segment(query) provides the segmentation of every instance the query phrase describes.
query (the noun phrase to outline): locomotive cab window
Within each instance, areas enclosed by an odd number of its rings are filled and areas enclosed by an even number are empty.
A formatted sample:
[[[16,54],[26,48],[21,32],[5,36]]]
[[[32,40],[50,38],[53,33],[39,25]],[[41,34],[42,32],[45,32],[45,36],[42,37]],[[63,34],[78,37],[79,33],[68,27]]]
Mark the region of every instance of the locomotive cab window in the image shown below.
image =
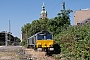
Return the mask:
[[[39,40],[43,40],[44,39],[44,35],[38,34],[37,38],[38,37],[37,39]]]
[[[46,37],[47,40],[51,40],[52,39],[52,35],[51,34],[47,34]]]

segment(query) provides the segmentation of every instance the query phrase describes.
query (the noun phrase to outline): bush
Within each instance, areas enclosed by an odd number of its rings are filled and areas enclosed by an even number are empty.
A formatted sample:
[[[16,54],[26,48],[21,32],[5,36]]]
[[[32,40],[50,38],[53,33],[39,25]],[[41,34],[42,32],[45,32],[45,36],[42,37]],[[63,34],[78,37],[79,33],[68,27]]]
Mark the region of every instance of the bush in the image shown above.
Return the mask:
[[[62,30],[62,32],[55,36],[55,42],[56,42],[60,45],[61,49],[61,54],[65,54],[66,58],[71,57],[69,58],[73,58],[73,57],[78,60],[79,59],[86,59],[84,60],[88,59],[86,60],[90,59],[90,23],[88,23],[84,25],[74,26],[69,27],[65,30],[66,29]]]
[[[26,47],[27,45],[27,40],[23,40],[20,45]]]

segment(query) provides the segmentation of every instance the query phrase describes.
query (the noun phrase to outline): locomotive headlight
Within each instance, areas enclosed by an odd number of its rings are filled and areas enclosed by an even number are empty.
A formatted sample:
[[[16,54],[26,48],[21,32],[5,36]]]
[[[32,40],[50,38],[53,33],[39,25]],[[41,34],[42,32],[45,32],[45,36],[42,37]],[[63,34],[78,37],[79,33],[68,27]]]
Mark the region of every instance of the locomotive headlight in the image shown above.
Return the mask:
[[[54,49],[55,48],[50,48],[50,51],[53,51]]]
[[[51,44],[50,47],[53,47],[53,44]]]

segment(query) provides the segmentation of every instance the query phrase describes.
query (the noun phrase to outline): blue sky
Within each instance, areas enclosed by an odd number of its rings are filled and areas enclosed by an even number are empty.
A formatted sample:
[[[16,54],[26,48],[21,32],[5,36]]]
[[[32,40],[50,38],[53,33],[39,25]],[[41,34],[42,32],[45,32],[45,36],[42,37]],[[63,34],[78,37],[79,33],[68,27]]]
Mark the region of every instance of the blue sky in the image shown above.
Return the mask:
[[[76,10],[85,9],[85,8],[89,8],[90,7],[89,3],[90,5],[90,0],[0,0],[0,31],[6,30],[9,31],[9,19],[11,23],[11,32],[12,32],[14,36],[16,36],[20,38],[21,34],[21,28],[24,24],[29,23],[30,23],[34,20],[36,20],[40,18],[40,13],[42,8],[42,4],[43,2],[45,3],[45,7],[48,13],[48,18],[52,18],[56,16],[57,16],[57,14],[62,8],[62,2],[65,2],[66,4],[66,9],[72,9],[73,11],[73,13],[70,14],[71,18],[70,16],[71,22],[72,26],[73,25],[73,21],[74,21],[73,15]]]

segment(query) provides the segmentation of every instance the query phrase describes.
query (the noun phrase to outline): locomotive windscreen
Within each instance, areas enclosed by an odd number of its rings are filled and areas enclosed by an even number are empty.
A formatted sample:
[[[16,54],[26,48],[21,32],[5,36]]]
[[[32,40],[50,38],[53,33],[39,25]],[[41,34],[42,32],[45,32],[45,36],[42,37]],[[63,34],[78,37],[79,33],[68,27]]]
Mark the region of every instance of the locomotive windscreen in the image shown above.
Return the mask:
[[[52,39],[52,35],[51,34],[47,34],[46,37],[47,41],[49,39]]]
[[[38,34],[38,38],[36,39],[41,40],[45,39],[44,38],[44,35],[42,35]]]
[[[51,40],[52,38],[52,34],[38,34],[38,38],[36,39],[41,40]]]

